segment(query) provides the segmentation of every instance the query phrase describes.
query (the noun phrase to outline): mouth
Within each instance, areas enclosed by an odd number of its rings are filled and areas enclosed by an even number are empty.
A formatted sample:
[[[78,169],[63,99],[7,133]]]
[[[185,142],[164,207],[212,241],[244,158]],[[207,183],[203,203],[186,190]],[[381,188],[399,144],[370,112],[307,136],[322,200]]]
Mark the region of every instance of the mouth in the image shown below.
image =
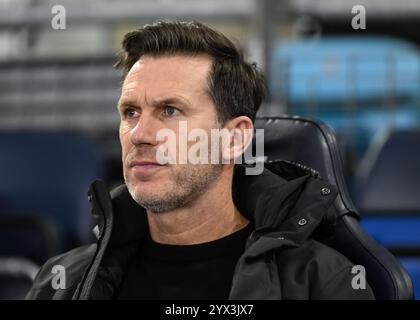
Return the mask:
[[[146,178],[150,176],[156,172],[158,170],[166,166],[162,165],[156,162],[148,161],[134,161],[129,163],[129,169],[133,171],[135,175],[139,177],[140,178]]]

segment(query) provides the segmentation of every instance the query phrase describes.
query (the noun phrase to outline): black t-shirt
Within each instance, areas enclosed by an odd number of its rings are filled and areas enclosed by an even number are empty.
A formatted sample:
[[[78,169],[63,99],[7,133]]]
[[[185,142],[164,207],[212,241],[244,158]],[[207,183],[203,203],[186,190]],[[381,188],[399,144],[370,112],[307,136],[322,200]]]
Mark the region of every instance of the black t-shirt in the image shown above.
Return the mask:
[[[145,240],[137,256],[133,259],[115,296],[116,299],[184,299],[188,300],[197,299],[227,299],[230,291],[234,270],[239,257],[244,253],[246,241],[254,228],[250,222],[245,228],[223,238],[210,242],[194,245],[169,245],[156,243],[148,236]]]

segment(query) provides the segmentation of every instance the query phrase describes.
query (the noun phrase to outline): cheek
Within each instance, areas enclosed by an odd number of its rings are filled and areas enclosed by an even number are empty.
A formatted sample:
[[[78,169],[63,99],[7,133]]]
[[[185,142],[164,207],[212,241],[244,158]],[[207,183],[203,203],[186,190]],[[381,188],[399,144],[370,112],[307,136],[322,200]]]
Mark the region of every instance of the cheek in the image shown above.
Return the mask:
[[[130,125],[127,122],[123,121],[125,122],[120,122],[119,131],[120,139],[124,136],[128,135],[131,129]]]
[[[120,125],[119,132],[119,137],[122,150],[122,155],[124,159],[126,154],[130,149],[131,147],[130,134],[130,130],[128,126],[126,125]]]

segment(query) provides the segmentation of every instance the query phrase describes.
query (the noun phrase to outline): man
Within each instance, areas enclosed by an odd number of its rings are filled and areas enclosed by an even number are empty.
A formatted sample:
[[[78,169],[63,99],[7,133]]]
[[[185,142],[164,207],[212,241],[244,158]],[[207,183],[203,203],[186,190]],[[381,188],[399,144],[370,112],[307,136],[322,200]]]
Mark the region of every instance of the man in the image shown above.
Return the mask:
[[[109,194],[101,181],[94,182],[89,193],[93,214],[98,218],[98,244],[81,247],[49,260],[40,271],[27,298],[38,299],[373,299],[372,289],[356,290],[352,288],[352,265],[347,258],[326,245],[334,222],[333,202],[336,196],[335,187],[313,176],[309,170],[284,162],[274,163],[260,175],[247,175],[245,167],[232,163],[238,154],[243,154],[252,140],[253,120],[264,98],[265,86],[264,78],[255,66],[246,62],[241,51],[223,35],[199,23],[158,22],[127,34],[123,42],[123,51],[116,65],[124,70],[124,81],[118,107],[121,119],[120,132],[125,184]],[[220,161],[204,163],[181,162],[182,123],[186,123],[188,132],[198,129],[210,136],[213,129],[227,129],[231,134],[228,141],[217,148],[210,144],[210,151]],[[51,272],[54,265],[62,265],[66,271],[66,288],[54,289],[51,283],[54,276]],[[161,132],[168,129],[175,133],[177,143],[162,151],[169,138],[158,139]],[[164,154],[176,162],[158,161]],[[182,146],[191,151],[193,140]]]

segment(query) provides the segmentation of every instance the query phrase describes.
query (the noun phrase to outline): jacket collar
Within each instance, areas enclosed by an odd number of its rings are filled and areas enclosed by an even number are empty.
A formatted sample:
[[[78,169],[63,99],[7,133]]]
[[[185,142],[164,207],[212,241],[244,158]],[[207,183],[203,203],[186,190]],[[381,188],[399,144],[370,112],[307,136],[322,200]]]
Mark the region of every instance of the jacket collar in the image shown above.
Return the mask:
[[[277,161],[266,164],[264,172],[257,176],[245,176],[245,167],[237,167],[234,174],[233,191],[233,197],[239,211],[254,222],[255,230],[248,244],[248,248],[261,237],[281,238],[299,246],[310,237],[327,238],[332,235],[336,218],[334,209],[332,205],[337,195],[337,188],[326,181],[319,178],[318,173],[312,169],[297,164],[284,161]],[[252,248],[253,256],[269,251],[269,246],[260,246],[260,249]]]
[[[251,260],[270,253],[284,246],[297,247],[311,236],[318,235],[328,236],[333,228],[335,217],[335,213],[330,208],[337,194],[336,188],[325,181],[317,178],[317,173],[313,170],[304,166],[283,161],[266,163],[264,172],[260,175],[252,176],[245,175],[245,166],[236,166],[233,181],[233,200],[239,211],[254,223],[255,229],[247,243],[246,250],[239,264],[246,264]],[[91,186],[88,197],[92,200],[92,212],[98,222],[99,231],[97,248],[94,259],[86,272],[81,284],[74,297],[81,299],[94,298],[94,292],[108,292],[112,296],[112,290],[121,280],[123,272],[114,272],[124,270],[126,265],[148,231],[146,211],[133,200],[124,184],[119,186],[109,194],[104,183],[96,180]],[[241,294],[232,294],[233,297],[241,297]],[[239,281],[234,281],[233,293],[235,286]],[[99,286],[101,290],[94,290]]]

